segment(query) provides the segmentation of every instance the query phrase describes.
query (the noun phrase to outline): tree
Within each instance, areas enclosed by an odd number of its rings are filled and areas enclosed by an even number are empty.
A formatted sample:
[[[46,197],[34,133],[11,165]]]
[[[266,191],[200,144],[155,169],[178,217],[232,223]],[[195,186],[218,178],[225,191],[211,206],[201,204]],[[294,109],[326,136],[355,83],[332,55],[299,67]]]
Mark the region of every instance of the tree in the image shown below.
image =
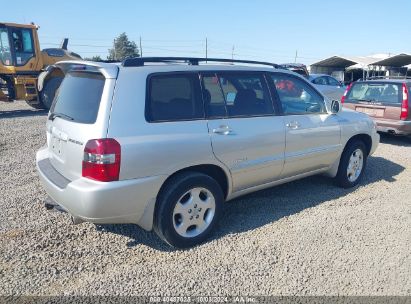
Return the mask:
[[[90,61],[100,62],[104,60],[98,55],[97,55],[95,56],[94,56],[90,58],[84,58],[85,60]]]
[[[109,54],[107,58],[109,60],[116,60],[121,61],[129,57],[138,57],[140,56],[138,47],[134,41],[130,41],[127,36],[126,33],[121,33],[118,37],[114,39],[113,48],[109,50]]]

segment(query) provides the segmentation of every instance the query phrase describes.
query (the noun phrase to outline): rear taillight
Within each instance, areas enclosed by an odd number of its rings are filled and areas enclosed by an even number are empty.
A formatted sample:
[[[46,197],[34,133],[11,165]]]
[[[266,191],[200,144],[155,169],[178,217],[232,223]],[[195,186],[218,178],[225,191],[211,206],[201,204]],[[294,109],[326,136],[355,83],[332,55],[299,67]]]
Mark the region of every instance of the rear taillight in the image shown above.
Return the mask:
[[[345,102],[346,95],[347,95],[353,84],[352,82],[350,85],[349,83],[349,85],[345,91],[342,97],[341,98],[341,104]]]
[[[402,88],[403,97],[402,99],[401,110],[400,119],[403,120],[407,119],[409,111],[409,93],[406,84],[403,83]]]
[[[121,146],[115,139],[108,138],[104,139],[95,139],[87,141],[84,151],[84,156],[82,164],[82,176],[99,181],[106,182],[115,181],[119,180],[121,156]]]

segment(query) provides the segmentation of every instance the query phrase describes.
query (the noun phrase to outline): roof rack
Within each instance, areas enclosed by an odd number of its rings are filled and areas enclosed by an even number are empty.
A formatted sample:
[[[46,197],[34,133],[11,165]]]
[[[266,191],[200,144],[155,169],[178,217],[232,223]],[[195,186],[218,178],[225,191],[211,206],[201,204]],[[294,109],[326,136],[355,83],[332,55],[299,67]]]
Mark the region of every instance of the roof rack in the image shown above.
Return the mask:
[[[145,63],[186,63],[190,65],[199,65],[200,62],[213,62],[234,63],[241,63],[261,65],[265,65],[270,66],[274,68],[279,68],[279,65],[273,63],[256,61],[246,60],[227,59],[217,58],[206,58],[184,57],[136,57],[132,58],[128,58],[123,61],[122,65],[125,67],[133,67],[144,66]]]

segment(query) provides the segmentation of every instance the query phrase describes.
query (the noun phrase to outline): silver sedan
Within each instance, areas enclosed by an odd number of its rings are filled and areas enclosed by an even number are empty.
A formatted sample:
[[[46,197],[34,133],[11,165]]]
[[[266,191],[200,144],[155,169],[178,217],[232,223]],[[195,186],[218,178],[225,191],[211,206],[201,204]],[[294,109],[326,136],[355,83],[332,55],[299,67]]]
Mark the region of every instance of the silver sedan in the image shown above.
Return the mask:
[[[309,81],[313,83],[315,87],[325,95],[331,99],[338,100],[340,100],[344,93],[346,88],[345,87],[343,83],[332,77],[328,75],[324,74],[310,74],[309,77]]]

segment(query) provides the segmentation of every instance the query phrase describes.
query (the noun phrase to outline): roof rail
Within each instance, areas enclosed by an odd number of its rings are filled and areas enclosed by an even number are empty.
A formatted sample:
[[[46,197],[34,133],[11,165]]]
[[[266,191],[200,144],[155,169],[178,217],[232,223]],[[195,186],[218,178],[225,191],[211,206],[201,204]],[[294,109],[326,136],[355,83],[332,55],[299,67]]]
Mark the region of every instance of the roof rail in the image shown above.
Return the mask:
[[[279,65],[273,63],[256,61],[246,60],[227,59],[217,58],[206,58],[184,57],[136,57],[132,58],[128,58],[123,61],[122,65],[125,67],[133,67],[144,66],[145,63],[176,63],[180,62],[189,64],[190,65],[199,65],[200,62],[212,62],[233,63],[241,63],[261,65],[265,65],[270,66],[275,68],[279,68]]]

